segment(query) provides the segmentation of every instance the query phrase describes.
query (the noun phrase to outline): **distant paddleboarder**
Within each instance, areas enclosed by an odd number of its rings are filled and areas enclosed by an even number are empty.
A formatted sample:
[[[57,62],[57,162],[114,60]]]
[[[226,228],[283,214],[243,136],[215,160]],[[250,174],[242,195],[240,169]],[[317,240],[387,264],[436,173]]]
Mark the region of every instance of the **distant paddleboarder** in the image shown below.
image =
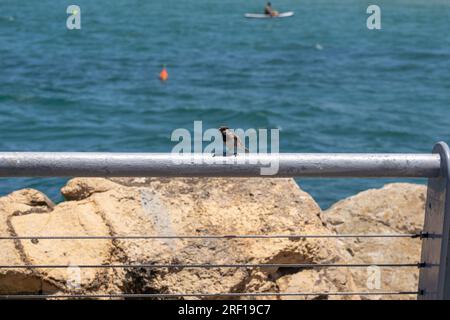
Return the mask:
[[[271,2],[267,2],[264,8],[264,13],[246,13],[245,16],[246,18],[259,19],[283,18],[291,17],[295,15],[293,11],[281,12],[281,13],[278,11],[273,9]]]
[[[272,2],[267,2],[266,7],[265,5],[264,13],[267,15],[274,16],[278,16],[279,14],[279,12],[273,9],[271,3]]]

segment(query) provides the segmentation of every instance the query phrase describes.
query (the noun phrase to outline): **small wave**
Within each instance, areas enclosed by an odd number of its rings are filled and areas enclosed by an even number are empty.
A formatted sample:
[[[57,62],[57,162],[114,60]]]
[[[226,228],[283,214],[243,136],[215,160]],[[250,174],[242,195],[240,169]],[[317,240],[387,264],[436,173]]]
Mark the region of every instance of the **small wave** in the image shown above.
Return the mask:
[[[13,16],[0,16],[0,21],[6,21],[11,22],[15,21],[15,17]]]

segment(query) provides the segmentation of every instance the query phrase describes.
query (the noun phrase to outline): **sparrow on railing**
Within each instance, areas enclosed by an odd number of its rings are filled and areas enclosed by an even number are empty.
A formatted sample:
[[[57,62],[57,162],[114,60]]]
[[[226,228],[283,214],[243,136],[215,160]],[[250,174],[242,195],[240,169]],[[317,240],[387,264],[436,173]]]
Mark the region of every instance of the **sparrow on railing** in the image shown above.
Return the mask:
[[[222,135],[223,141],[227,149],[233,150],[233,154],[237,157],[238,149],[244,149],[245,153],[249,153],[249,151],[242,142],[240,138],[226,126],[221,126],[219,129]],[[226,155],[226,152],[224,152],[224,155]]]

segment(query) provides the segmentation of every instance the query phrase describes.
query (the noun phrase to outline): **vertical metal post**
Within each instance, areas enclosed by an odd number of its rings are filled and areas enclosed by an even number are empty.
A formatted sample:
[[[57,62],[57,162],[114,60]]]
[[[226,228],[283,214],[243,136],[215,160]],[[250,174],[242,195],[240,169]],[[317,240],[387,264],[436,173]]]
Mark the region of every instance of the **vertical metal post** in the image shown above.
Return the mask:
[[[449,244],[450,222],[450,153],[448,145],[443,142],[438,142],[433,149],[433,153],[440,153],[441,161],[440,176],[436,178],[429,178],[428,183],[425,215],[424,232],[425,236],[422,242],[421,262],[424,267],[420,269],[419,282],[419,294],[418,299],[450,299],[450,248]]]

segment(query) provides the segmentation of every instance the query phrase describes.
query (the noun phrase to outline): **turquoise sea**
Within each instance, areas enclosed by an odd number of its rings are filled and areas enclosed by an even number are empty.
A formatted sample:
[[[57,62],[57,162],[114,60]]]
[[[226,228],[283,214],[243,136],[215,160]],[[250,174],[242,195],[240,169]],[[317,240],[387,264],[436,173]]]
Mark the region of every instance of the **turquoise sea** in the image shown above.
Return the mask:
[[[174,145],[169,138],[175,128],[193,129],[193,120],[202,120],[204,128],[213,128],[225,124],[232,128],[280,128],[281,152],[430,152],[435,141],[444,140],[450,143],[450,0],[272,0],[273,6],[280,11],[296,11],[293,18],[256,20],[244,19],[244,12],[261,12],[265,1],[159,0],[147,1],[129,0],[63,1],[0,0],[0,151],[88,151],[169,152]],[[364,189],[381,186],[395,180],[365,179],[305,179],[298,182],[325,208],[336,201]],[[38,188],[55,200],[60,200],[59,189],[66,179],[33,179],[0,179],[0,196],[24,187]],[[75,3],[81,7],[81,30],[66,30],[66,7]],[[371,4],[379,4],[382,14],[382,30],[367,30],[367,8]],[[167,64],[170,80],[163,84],[156,78],[163,64]]]

